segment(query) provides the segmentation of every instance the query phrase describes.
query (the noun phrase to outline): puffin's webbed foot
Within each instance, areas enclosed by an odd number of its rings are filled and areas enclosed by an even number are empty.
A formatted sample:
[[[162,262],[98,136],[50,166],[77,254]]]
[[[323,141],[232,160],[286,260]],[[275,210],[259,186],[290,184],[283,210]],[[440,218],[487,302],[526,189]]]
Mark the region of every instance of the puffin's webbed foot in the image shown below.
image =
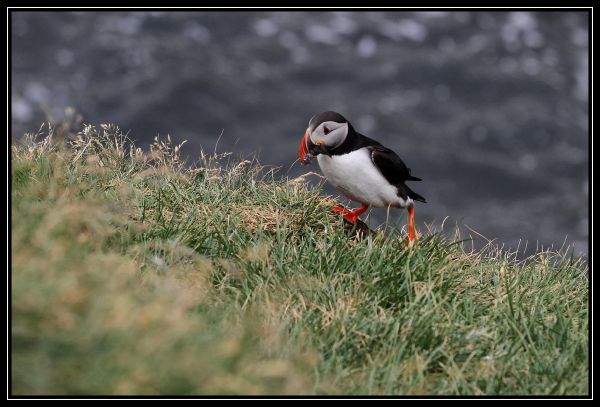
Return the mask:
[[[346,214],[352,212],[340,204],[337,204],[331,208],[331,211],[335,213],[339,213],[343,215],[342,216]]]
[[[357,222],[359,215],[366,211],[368,208],[368,206],[363,204],[361,207],[353,211],[347,210],[343,205],[339,204],[334,206],[331,210],[336,213],[340,213],[346,221],[353,224]]]

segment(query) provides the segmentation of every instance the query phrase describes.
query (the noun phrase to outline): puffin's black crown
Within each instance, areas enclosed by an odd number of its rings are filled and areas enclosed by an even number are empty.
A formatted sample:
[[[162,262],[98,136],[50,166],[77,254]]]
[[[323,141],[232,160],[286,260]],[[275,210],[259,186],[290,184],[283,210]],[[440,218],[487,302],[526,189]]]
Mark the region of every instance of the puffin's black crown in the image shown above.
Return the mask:
[[[331,121],[339,123],[347,123],[348,121],[340,114],[336,112],[332,111],[327,111],[318,114],[312,117],[309,122],[309,127],[312,131],[319,126],[323,122]]]

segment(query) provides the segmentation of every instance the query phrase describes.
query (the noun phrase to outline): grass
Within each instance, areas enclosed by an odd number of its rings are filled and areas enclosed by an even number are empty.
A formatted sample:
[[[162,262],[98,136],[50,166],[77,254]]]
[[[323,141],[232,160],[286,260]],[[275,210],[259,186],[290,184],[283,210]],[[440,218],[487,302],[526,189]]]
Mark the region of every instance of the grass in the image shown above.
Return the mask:
[[[53,133],[29,137],[12,147],[12,307],[11,388],[13,395],[84,394],[293,394],[580,395],[588,393],[588,265],[563,253],[543,252],[524,260],[490,246],[478,252],[469,251],[459,242],[434,233],[424,234],[412,249],[402,243],[403,234],[397,229],[361,240],[348,239],[338,218],[328,211],[333,201],[299,180],[279,179],[255,162],[227,160],[224,155],[201,155],[195,165],[184,165],[179,158],[180,146],[156,139],[149,153],[135,147],[115,125],[102,125],[100,130],[89,125],[62,146],[52,142]]]

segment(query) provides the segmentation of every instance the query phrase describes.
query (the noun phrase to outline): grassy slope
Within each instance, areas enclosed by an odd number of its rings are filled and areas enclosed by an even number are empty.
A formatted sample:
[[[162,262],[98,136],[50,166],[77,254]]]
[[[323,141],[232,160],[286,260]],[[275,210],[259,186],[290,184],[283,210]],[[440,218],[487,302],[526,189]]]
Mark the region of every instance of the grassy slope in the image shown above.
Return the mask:
[[[425,235],[412,250],[403,246],[397,231],[356,242],[343,233],[340,221],[327,211],[332,204],[301,182],[279,181],[252,162],[221,166],[217,157],[202,157],[193,170],[180,164],[176,146],[157,141],[149,154],[125,146],[124,137],[114,125],[98,131],[88,126],[68,148],[57,149],[47,141],[27,141],[12,150],[12,391],[16,394],[111,394],[115,393],[174,394],[346,393],[361,394],[580,394],[588,392],[588,348],[587,267],[561,254],[542,253],[519,263],[509,254],[490,249],[474,254],[438,235]]]

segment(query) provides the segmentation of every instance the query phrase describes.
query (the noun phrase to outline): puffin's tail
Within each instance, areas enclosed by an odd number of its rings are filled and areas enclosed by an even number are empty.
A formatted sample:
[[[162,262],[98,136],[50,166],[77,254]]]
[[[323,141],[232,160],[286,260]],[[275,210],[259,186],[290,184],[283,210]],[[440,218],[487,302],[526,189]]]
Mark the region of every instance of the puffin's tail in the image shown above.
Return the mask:
[[[414,200],[426,203],[426,199],[422,196],[411,190],[408,186],[404,185],[404,187],[408,196],[409,197]]]

